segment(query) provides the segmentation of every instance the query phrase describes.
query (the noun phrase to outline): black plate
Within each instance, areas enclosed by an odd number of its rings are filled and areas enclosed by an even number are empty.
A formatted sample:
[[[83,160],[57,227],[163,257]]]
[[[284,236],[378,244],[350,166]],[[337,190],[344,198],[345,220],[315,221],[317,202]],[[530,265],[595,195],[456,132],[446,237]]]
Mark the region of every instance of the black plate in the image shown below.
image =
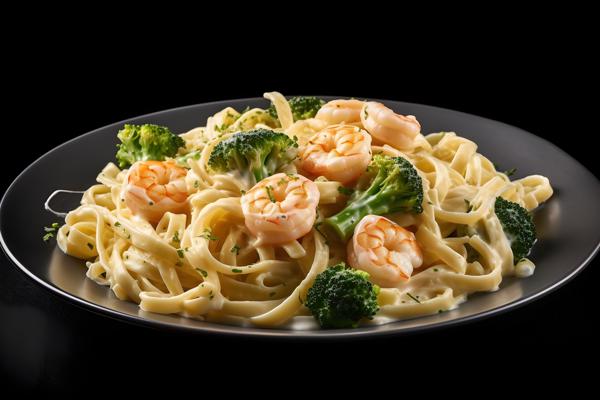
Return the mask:
[[[473,320],[511,309],[544,295],[557,288],[581,271],[598,250],[600,241],[600,185],[597,179],[579,163],[554,145],[521,129],[495,121],[455,111],[422,105],[390,101],[383,102],[399,113],[416,115],[422,125],[423,132],[453,131],[476,142],[480,151],[503,169],[518,168],[515,178],[539,173],[549,177],[556,194],[534,215],[540,238],[531,256],[537,266],[534,276],[523,279],[506,278],[498,292],[471,295],[468,302],[450,312],[377,326],[350,330],[297,331],[221,325],[174,316],[143,312],[133,303],[120,301],[107,289],[86,278],[83,262],[64,255],[53,242],[42,242],[43,228],[57,219],[44,210],[43,204],[50,193],[57,189],[83,190],[94,183],[96,176],[108,161],[114,160],[117,130],[125,123],[154,123],[168,126],[177,133],[205,124],[207,117],[228,106],[241,109],[247,106],[266,107],[267,101],[255,98],[201,104],[154,113],[113,124],[80,136],[52,150],[37,160],[18,176],[6,192],[0,205],[0,240],[3,250],[22,271],[41,285],[76,303],[93,311],[138,323],[173,329],[197,330],[215,333],[294,337],[334,337],[399,333],[439,327]],[[58,205],[66,210],[76,207],[79,200],[77,196]]]

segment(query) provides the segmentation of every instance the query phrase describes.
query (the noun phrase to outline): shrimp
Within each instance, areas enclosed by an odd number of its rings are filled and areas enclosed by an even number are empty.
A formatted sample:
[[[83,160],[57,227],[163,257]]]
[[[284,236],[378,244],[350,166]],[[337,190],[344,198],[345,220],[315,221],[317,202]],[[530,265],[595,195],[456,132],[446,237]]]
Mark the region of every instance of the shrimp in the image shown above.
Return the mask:
[[[320,108],[315,117],[316,118],[326,122],[329,125],[344,123],[348,123],[348,124],[360,122],[361,118],[360,116],[364,103],[364,102],[355,99],[347,100],[343,100],[334,100],[327,103],[322,107]]]
[[[258,182],[255,186],[242,196],[241,201],[242,210],[245,218],[245,224],[252,234],[258,237],[260,244],[281,244],[290,242],[303,236],[311,230],[316,218],[316,208],[319,201],[320,193],[315,183],[300,175],[279,173]]]
[[[125,185],[122,192],[122,199],[133,214],[141,217],[153,224],[157,224],[166,212],[179,213],[184,213],[188,211],[188,194],[185,179],[188,170],[177,165],[172,161],[138,161],[130,168],[125,178]]]
[[[354,126],[341,124],[330,126],[311,137],[307,145],[301,150],[300,163],[302,169],[316,176],[324,176],[329,179],[345,184],[356,180],[366,169],[371,160],[371,136],[364,130]]]
[[[413,233],[399,226],[385,217],[373,215],[367,215],[356,226],[353,237],[348,244],[348,263],[354,268],[366,271],[370,274],[371,281],[383,287],[395,287],[401,282],[409,279],[414,268],[418,268],[423,262],[423,256]]]
[[[411,115],[406,116],[395,113],[384,105],[377,102],[366,102],[360,114],[363,126],[375,139],[384,144],[388,144],[401,150],[407,150],[414,148],[414,140],[420,132],[421,126],[415,117]]]

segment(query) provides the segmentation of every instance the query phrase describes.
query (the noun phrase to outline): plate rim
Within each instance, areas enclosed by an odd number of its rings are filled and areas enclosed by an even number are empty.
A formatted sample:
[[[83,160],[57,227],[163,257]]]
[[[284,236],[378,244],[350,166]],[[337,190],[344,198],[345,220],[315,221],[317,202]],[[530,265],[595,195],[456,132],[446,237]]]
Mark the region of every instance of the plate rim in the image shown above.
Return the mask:
[[[474,314],[436,323],[401,328],[381,330],[370,330],[378,326],[356,329],[322,330],[290,330],[275,328],[266,328],[229,325],[206,321],[207,325],[202,327],[185,325],[174,322],[151,320],[138,315],[132,315],[100,305],[78,297],[40,278],[23,265],[10,250],[3,237],[0,212],[0,246],[11,263],[20,271],[54,295],[82,309],[122,322],[151,328],[199,334],[218,334],[237,337],[241,336],[259,338],[287,338],[311,340],[319,340],[369,338],[396,335],[407,335],[425,331],[430,331],[457,326],[499,315],[537,300],[553,292],[570,281],[582,271],[600,251],[600,240],[580,264],[567,275],[561,279],[530,295],[489,310],[482,311]],[[236,102],[265,100],[261,97],[246,97],[193,104],[156,111],[128,118],[99,127],[70,139],[58,145],[39,156],[17,175],[6,189],[0,201],[0,210],[2,210],[7,196],[24,174],[46,156],[75,141],[115,125],[119,125],[132,120],[180,111],[191,108]],[[552,142],[531,132],[504,122],[461,111],[426,104],[385,99],[366,99],[376,101],[401,103],[421,106],[440,111],[456,113],[467,117],[491,121],[522,132],[544,142],[567,156],[597,181],[597,177],[574,157]],[[337,96],[317,96],[324,98],[341,98]],[[393,322],[384,325],[391,326]]]

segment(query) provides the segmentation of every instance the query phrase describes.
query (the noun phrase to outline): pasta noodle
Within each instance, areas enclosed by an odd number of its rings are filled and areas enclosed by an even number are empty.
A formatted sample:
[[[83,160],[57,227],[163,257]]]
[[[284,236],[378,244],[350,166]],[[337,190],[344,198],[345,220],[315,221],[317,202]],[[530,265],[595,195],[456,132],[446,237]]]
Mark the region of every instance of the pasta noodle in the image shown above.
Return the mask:
[[[282,245],[261,243],[245,224],[240,195],[247,188],[240,176],[232,173],[215,173],[207,168],[208,159],[217,144],[238,132],[260,127],[275,130],[296,138],[301,147],[307,144],[309,137],[327,126],[317,118],[294,121],[289,104],[283,96],[274,92],[265,95],[277,111],[279,124],[275,127],[263,109],[256,108],[240,113],[230,107],[208,118],[207,126],[195,128],[179,136],[185,141],[183,152],[198,152],[198,157],[189,159],[184,178],[188,211],[181,213],[165,212],[155,225],[136,215],[123,199],[129,171],[110,163],[98,174],[97,183],[84,192],[79,208],[69,212],[57,236],[58,245],[65,254],[86,260],[88,278],[111,289],[119,299],[138,303],[142,310],[231,323],[244,323],[267,327],[281,325],[310,314],[303,303],[316,276],[328,267],[347,259],[346,243],[327,240],[315,226],[302,237]],[[494,211],[494,202],[498,195],[531,211],[553,195],[548,178],[536,174],[513,181],[497,170],[492,162],[477,152],[477,144],[452,132],[441,132],[427,135],[417,134],[412,148],[394,147],[373,136],[372,153],[406,158],[416,168],[423,181],[423,213],[415,215],[398,213],[387,215],[390,220],[413,231],[424,260],[408,279],[393,287],[383,287],[378,295],[379,311],[371,324],[452,310],[472,293],[497,290],[504,276],[530,276],[536,267],[529,259],[514,260],[510,244]],[[319,193],[318,215],[329,216],[341,208],[347,199],[341,193],[342,183],[320,177],[314,180]],[[296,165],[290,164],[284,172],[297,173]],[[479,255],[475,261],[468,258],[473,250]],[[363,129],[363,124],[354,122],[353,126]]]

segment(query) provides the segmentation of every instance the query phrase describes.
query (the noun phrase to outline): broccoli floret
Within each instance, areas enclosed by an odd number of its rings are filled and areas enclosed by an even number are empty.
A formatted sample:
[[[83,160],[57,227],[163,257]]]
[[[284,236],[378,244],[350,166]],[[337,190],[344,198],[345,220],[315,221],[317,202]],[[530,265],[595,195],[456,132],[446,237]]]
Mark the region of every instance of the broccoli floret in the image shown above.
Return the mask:
[[[536,241],[536,233],[534,224],[531,216],[527,210],[516,203],[497,197],[495,203],[495,212],[502,226],[503,231],[510,243],[513,254],[513,259],[515,264],[530,254],[532,248]]]
[[[357,223],[367,214],[382,215],[397,212],[407,212],[418,214],[422,212],[423,190],[421,178],[410,162],[401,157],[391,157],[380,155],[375,155],[367,170],[375,175],[368,188],[363,191],[357,190],[349,201],[348,205],[339,213],[324,220],[325,224],[333,228],[340,238],[345,241],[351,236]]]
[[[122,143],[117,145],[118,149],[116,156],[120,168],[125,168],[140,160],[154,160],[161,161],[168,157],[173,157],[177,152],[179,147],[184,146],[184,140],[179,136],[172,133],[167,127],[149,124],[137,125],[125,124],[123,129],[118,132],[118,137]]]
[[[273,174],[292,161],[296,157],[298,149],[298,143],[285,134],[266,129],[258,129],[250,131],[237,133],[217,144],[211,152],[208,163],[210,169],[215,172],[238,171],[247,181],[249,187],[263,179]]]
[[[297,97],[293,97],[288,100],[292,113],[294,121],[302,120],[314,117],[319,109],[326,103],[322,100],[316,97],[299,96]],[[278,117],[277,113],[274,106],[270,105],[267,109],[267,111],[272,117],[277,119]]]
[[[379,291],[379,286],[375,285],[368,280],[369,274],[365,272],[347,267],[343,262],[318,274],[312,286],[307,292],[306,305],[322,328],[354,328],[362,318],[371,318],[379,309],[377,298]]]

